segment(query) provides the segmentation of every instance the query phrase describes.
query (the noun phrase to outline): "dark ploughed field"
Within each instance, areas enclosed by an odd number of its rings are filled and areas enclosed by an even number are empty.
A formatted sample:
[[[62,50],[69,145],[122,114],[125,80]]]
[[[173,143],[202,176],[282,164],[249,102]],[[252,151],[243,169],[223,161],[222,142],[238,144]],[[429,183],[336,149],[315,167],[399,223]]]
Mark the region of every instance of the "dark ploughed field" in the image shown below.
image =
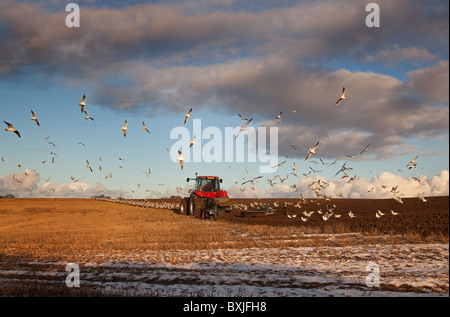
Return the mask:
[[[444,197],[427,197],[425,202],[416,198],[404,198],[402,204],[392,199],[333,199],[329,201],[312,199],[306,199],[306,203],[297,208],[292,205],[287,205],[285,213],[284,202],[291,202],[299,200],[270,200],[278,201],[279,207],[274,214],[256,214],[237,211],[229,213],[222,213],[221,218],[227,221],[233,222],[288,226],[310,226],[321,228],[326,224],[341,223],[351,231],[360,232],[374,231],[387,234],[405,234],[413,232],[425,236],[433,233],[441,233],[448,236],[449,230],[449,196]],[[321,216],[327,211],[327,205],[334,210],[333,214],[342,215],[338,218],[332,216],[325,222]],[[306,218],[303,212],[316,211],[304,222],[300,217]],[[236,203],[249,203],[255,200],[236,200]],[[376,217],[377,209],[385,215],[379,218]],[[356,217],[350,218],[348,214],[350,210]],[[289,218],[288,215],[298,215],[294,218]],[[323,211],[322,215],[317,212],[321,209]],[[398,214],[394,216],[391,210]]]
[[[403,198],[401,203],[393,199],[333,199],[329,200],[321,199],[281,199],[276,198],[266,199],[232,199],[232,211],[221,213],[218,221],[225,221],[235,223],[277,226],[297,226],[322,230],[326,228],[335,227],[337,231],[374,233],[381,234],[418,234],[423,237],[436,234],[448,237],[449,231],[449,196],[441,196],[437,197],[427,197],[425,202],[418,198]],[[267,203],[274,208],[274,213],[264,213],[261,205]],[[329,210],[333,209],[333,214],[326,222],[322,217]],[[154,199],[145,201],[160,202],[176,202],[176,200],[164,199],[159,200]],[[384,215],[377,219],[376,214],[379,209]],[[310,217],[306,217],[304,212],[309,213],[315,211]],[[354,214],[354,219],[349,216],[349,210]],[[132,204],[133,200],[121,201]],[[398,214],[393,215],[391,210]],[[244,205],[248,207],[246,211]]]

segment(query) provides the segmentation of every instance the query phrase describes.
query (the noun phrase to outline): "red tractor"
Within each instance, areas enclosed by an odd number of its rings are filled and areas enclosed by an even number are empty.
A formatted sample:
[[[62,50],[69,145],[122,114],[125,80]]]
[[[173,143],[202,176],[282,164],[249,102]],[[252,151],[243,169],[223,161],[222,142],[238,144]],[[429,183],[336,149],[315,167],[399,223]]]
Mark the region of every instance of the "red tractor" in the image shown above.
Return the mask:
[[[230,200],[226,191],[220,189],[220,184],[223,180],[215,176],[197,176],[197,172],[195,178],[187,178],[187,182],[195,180],[194,189],[189,190],[190,196],[182,201],[180,212],[181,213],[204,219],[210,218],[211,216],[217,219],[222,211],[229,212]]]

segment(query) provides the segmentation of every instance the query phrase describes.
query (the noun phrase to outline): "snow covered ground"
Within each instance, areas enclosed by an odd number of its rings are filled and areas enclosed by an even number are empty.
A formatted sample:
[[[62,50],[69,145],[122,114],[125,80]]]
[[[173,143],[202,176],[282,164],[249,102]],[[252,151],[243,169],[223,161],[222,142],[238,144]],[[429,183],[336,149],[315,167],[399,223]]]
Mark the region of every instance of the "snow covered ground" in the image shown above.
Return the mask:
[[[99,288],[107,292],[129,296],[188,296],[239,297],[320,296],[449,296],[449,244],[421,244],[383,245],[372,245],[337,247],[262,248],[238,249],[216,249],[196,251],[138,251],[126,254],[122,253],[103,255],[105,260],[80,264],[80,288]],[[0,271],[0,286],[15,279],[45,280],[50,278],[53,283],[64,283],[68,273],[63,271],[49,273],[48,268],[39,273],[39,268],[44,262],[28,263],[26,268],[21,270],[2,267]],[[63,266],[67,263],[58,263],[59,267]],[[46,267],[52,263],[45,262]]]

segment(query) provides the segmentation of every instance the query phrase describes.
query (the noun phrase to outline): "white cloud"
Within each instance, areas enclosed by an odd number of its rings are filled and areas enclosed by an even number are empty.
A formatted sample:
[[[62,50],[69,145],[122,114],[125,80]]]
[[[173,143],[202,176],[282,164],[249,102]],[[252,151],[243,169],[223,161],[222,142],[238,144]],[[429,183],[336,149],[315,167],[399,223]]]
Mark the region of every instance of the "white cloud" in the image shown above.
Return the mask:
[[[313,188],[317,187],[318,180],[325,187],[317,192],[329,197],[338,198],[340,193],[345,198],[371,198],[375,199],[386,198],[391,198],[395,195],[391,192],[392,187],[397,187],[398,192],[395,196],[402,197],[435,196],[445,196],[449,195],[449,171],[443,170],[440,175],[437,175],[430,179],[425,175],[418,177],[420,182],[411,178],[404,178],[403,176],[387,172],[383,172],[371,179],[359,178],[353,181],[349,182],[349,178],[328,180],[325,177],[318,175],[309,178],[303,177],[301,179],[274,185],[274,187],[264,190],[258,187],[253,191],[248,188],[243,192],[239,191],[241,187],[234,185],[228,189],[230,196],[238,198],[251,198],[258,197],[262,198],[301,197],[302,194],[305,197],[312,198],[316,197]],[[291,186],[296,185],[296,192]],[[310,186],[314,181],[314,185]],[[294,178],[291,175],[290,179]]]
[[[250,185],[248,184],[242,187],[236,184],[225,189],[231,198],[285,198],[298,197],[302,194],[306,197],[312,198],[316,197],[312,189],[317,185],[310,186],[314,181],[316,185],[320,179],[322,185],[327,184],[318,193],[337,198],[339,193],[346,198],[390,198],[394,195],[390,191],[393,187],[397,187],[399,197],[416,197],[421,195],[430,196],[449,196],[449,170],[442,170],[440,174],[429,179],[425,174],[419,177],[420,182],[411,178],[405,178],[401,175],[385,172],[375,176],[371,179],[360,178],[348,183],[349,178],[328,180],[324,176],[318,175],[311,177],[302,177],[298,179],[291,175],[284,183],[279,183],[278,179],[274,180],[275,185],[271,187],[265,184],[262,178],[258,184]],[[86,198],[102,194],[114,198],[124,195],[127,199],[135,196],[124,190],[110,190],[98,182],[95,187],[85,183],[58,184],[46,182],[39,186],[39,173],[33,170],[28,170],[8,176],[0,176],[0,195],[13,194],[17,198],[47,197],[70,198],[68,197]],[[174,189],[169,188],[163,192],[154,190],[145,196],[148,198],[157,198],[174,196],[189,197],[188,191],[193,187],[191,183],[182,188]],[[296,191],[292,186],[296,185]]]
[[[122,194],[127,194],[127,191],[117,190],[111,190],[98,183],[94,187],[86,183],[78,182],[74,183],[62,184],[53,183],[49,181],[39,185],[40,180],[40,176],[38,172],[34,170],[26,169],[25,171],[5,176],[0,175],[0,196],[11,194],[18,198],[45,197],[52,197],[67,198],[71,197],[82,198],[88,198],[92,196],[103,194],[115,198]]]

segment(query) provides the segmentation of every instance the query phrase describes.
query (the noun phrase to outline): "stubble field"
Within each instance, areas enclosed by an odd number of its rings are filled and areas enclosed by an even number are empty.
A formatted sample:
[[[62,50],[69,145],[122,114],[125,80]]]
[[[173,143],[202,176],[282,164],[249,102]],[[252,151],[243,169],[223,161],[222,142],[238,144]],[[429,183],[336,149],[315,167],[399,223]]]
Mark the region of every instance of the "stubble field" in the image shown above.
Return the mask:
[[[449,296],[448,261],[449,197],[426,197],[426,203],[416,198],[403,198],[403,204],[393,200],[357,200],[353,199],[317,200],[262,200],[235,199],[231,213],[223,213],[219,219],[206,221],[179,214],[176,208],[177,200],[103,201],[84,199],[0,199],[0,296],[240,296]],[[68,287],[66,283],[70,272],[66,270],[68,264],[76,264],[79,268],[80,287]],[[273,214],[253,213],[251,205],[275,201],[278,205]],[[326,222],[321,216],[332,209],[333,215]],[[379,218],[374,215],[378,209],[385,214]],[[347,216],[350,209],[355,215],[354,219]],[[304,214],[312,211],[312,215],[308,217]],[[371,279],[376,274],[380,280]]]

